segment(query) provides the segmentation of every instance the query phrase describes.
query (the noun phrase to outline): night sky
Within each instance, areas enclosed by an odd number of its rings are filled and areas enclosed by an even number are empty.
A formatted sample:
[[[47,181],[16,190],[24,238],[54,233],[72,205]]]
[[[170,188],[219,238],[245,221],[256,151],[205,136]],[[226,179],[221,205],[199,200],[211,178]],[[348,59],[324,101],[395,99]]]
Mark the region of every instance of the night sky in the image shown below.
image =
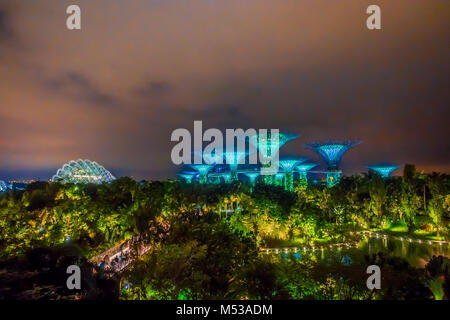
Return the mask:
[[[344,155],[342,166],[345,175],[365,171],[365,166],[376,162],[415,163],[420,170],[450,172],[450,125],[449,63],[450,51],[450,6],[448,0],[235,0],[85,0],[18,0],[0,1],[0,179],[21,178],[49,178],[64,163],[72,159],[85,158],[97,161],[117,176],[130,175],[138,179],[161,179],[174,176],[178,168],[170,161],[170,133],[178,127],[193,131],[193,120],[203,120],[204,128],[277,128],[298,133],[301,137],[282,148],[282,154],[305,156],[320,161],[313,152],[302,147],[304,142],[333,139],[356,139],[364,142]],[[66,30],[66,6],[77,3],[82,9],[82,31]],[[366,28],[366,9],[369,4],[379,4],[382,11],[382,31],[371,31]]]

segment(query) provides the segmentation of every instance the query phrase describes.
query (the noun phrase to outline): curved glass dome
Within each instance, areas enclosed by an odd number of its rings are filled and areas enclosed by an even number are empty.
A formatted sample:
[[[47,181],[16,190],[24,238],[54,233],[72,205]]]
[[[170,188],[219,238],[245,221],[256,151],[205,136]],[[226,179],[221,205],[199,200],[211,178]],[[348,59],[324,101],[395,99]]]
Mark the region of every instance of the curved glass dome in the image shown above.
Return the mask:
[[[105,182],[110,182],[116,179],[108,170],[94,161],[77,159],[76,161],[73,160],[63,165],[52,178],[53,183],[57,181],[67,183],[95,183],[99,184]]]
[[[2,192],[6,192],[10,187],[11,186],[4,181],[0,180],[0,193]]]

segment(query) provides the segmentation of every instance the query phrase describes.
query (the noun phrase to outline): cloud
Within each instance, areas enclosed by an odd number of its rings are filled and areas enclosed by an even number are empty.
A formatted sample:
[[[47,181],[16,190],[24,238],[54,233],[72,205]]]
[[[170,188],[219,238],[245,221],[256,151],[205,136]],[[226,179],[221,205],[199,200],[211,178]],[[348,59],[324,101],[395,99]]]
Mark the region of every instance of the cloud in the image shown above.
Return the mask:
[[[5,7],[0,7],[0,41],[11,38],[13,33],[10,24],[10,14],[9,10]]]
[[[150,178],[172,177],[178,168],[170,163],[170,132],[181,127],[192,129],[194,120],[203,120],[205,128],[277,128],[302,134],[300,138],[285,145],[282,152],[307,156],[320,161],[312,152],[301,147],[306,141],[335,139],[360,139],[365,142],[346,153],[342,163],[345,173],[360,172],[369,163],[384,161],[398,163],[413,162],[426,169],[448,170],[450,158],[448,144],[445,138],[449,136],[449,54],[450,7],[443,0],[418,0],[378,1],[382,11],[382,31],[368,31],[365,26],[366,10],[371,1],[301,1],[289,0],[267,1],[254,0],[242,1],[143,1],[78,0],[82,13],[82,31],[67,31],[65,24],[67,2],[55,0],[35,0],[19,6],[13,1],[3,1],[0,7],[0,124],[8,129],[1,146],[8,146],[0,162],[10,170],[38,169],[50,165],[55,167],[73,158],[89,158],[121,173]]]
[[[150,81],[136,90],[136,93],[144,98],[159,96],[169,94],[173,92],[174,88],[169,82],[163,81]]]
[[[121,106],[120,100],[112,95],[104,93],[100,90],[84,75],[75,71],[69,71],[62,74],[62,75],[56,78],[46,81],[46,85],[50,90],[69,98],[72,99],[83,102],[87,102],[94,106],[97,106],[105,108],[115,108]]]

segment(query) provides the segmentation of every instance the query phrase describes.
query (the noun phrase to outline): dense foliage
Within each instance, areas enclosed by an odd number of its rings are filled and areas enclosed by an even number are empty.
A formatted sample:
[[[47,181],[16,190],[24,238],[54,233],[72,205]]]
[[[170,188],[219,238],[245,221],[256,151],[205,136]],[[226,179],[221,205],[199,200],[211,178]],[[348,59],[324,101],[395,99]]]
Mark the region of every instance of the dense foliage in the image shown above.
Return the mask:
[[[0,196],[0,258],[25,257],[32,250],[68,245],[77,246],[83,258],[89,259],[111,247],[139,235],[139,240],[153,248],[149,253],[138,258],[120,280],[132,284],[131,288],[122,292],[122,299],[181,299],[226,298],[236,299],[255,298],[333,299],[404,298],[409,294],[393,290],[375,295],[367,292],[364,282],[353,283],[336,276],[313,275],[321,268],[313,261],[273,261],[258,254],[258,248],[282,245],[289,246],[304,243],[344,241],[351,230],[374,229],[432,239],[448,239],[450,215],[450,180],[448,174],[418,174],[413,167],[407,165],[403,176],[385,179],[373,174],[344,177],[339,185],[329,188],[317,185],[296,186],[294,193],[284,191],[281,187],[259,184],[252,191],[249,185],[241,182],[217,185],[186,184],[175,181],[145,181],[138,183],[128,178],[120,178],[108,184],[94,185],[82,185],[39,182],[31,184],[23,191],[11,191]],[[383,258],[383,267],[406,270],[410,276],[397,281],[413,281],[423,299],[432,297],[433,279],[430,272],[416,270],[400,262]]]

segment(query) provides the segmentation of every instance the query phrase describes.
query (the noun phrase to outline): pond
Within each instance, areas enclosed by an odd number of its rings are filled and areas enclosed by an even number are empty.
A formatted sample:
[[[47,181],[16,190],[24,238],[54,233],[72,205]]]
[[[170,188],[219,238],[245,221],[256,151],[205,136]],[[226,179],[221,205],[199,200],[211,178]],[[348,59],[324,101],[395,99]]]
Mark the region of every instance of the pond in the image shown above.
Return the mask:
[[[297,259],[308,258],[326,265],[331,264],[339,263],[343,265],[367,264],[365,258],[367,255],[371,256],[380,252],[386,257],[397,257],[406,259],[411,266],[416,267],[423,268],[433,255],[437,256],[440,255],[450,258],[450,245],[446,242],[430,242],[426,240],[420,240],[405,238],[391,238],[380,236],[368,236],[364,235],[357,241],[349,245],[347,244],[318,247],[313,247],[309,246],[296,248],[285,248],[271,249],[270,253],[278,255],[281,258],[287,259],[289,257]]]

